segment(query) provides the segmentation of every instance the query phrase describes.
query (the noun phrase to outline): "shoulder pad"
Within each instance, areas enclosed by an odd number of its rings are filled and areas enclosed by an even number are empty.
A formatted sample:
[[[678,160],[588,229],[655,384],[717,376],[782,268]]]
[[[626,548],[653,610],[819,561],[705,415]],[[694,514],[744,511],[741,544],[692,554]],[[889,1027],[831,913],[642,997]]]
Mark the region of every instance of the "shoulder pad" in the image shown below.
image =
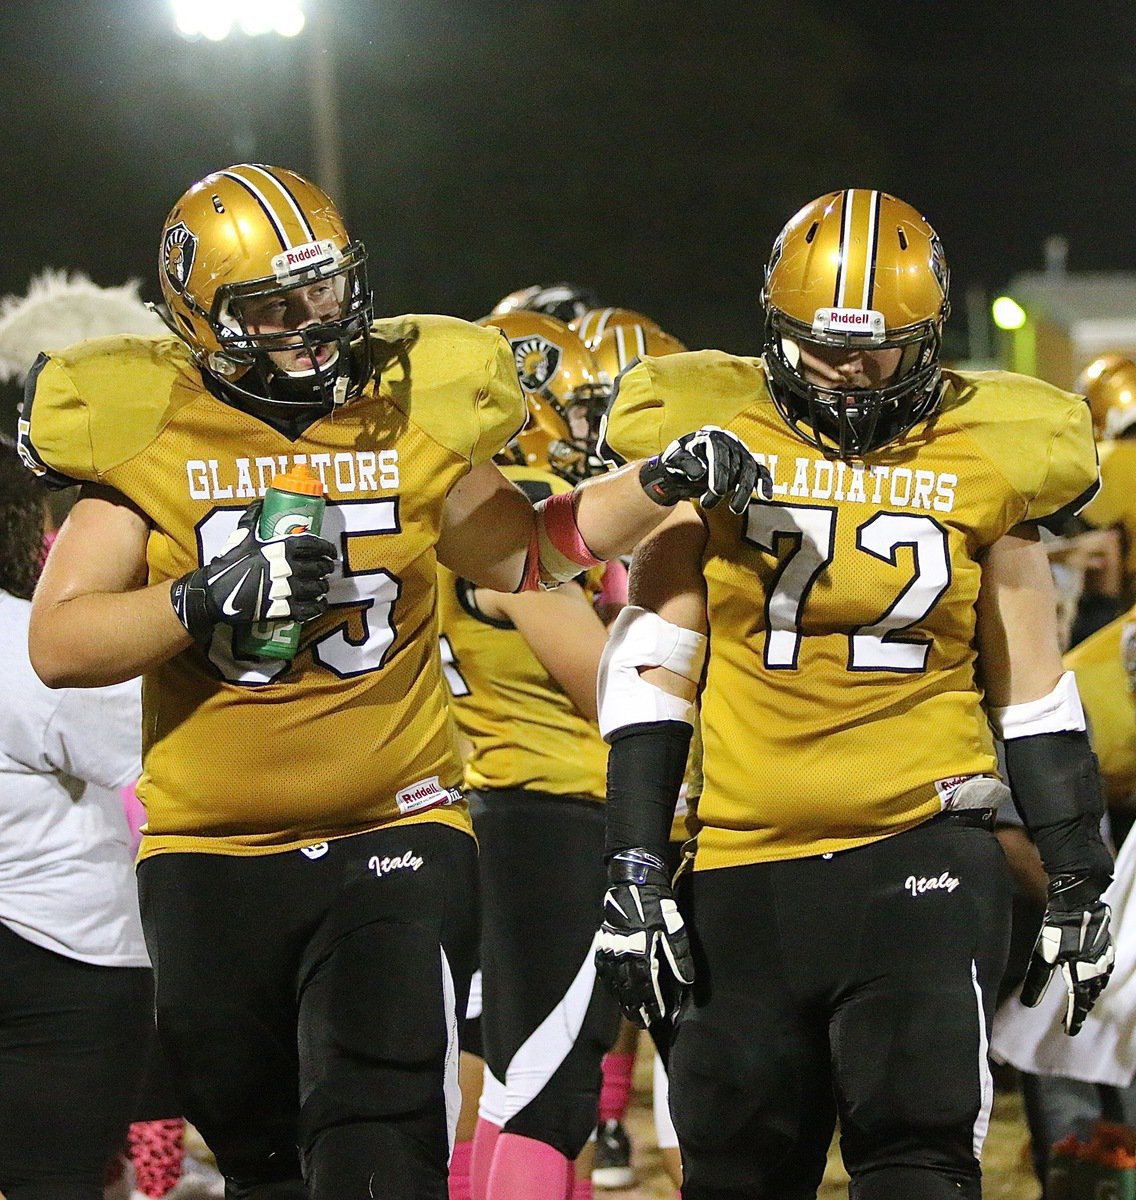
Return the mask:
[[[600,453],[606,460],[617,465],[660,453],[673,439],[709,423],[726,429],[738,413],[766,395],[760,360],[736,357],[714,349],[643,358],[631,364],[619,375],[601,436]]]
[[[435,441],[475,466],[490,459],[521,429],[528,414],[508,344],[497,328],[480,326],[448,316],[408,315],[376,321],[372,327],[376,368],[381,380],[382,395]]]
[[[106,472],[138,452],[154,438],[177,405],[171,402],[180,385],[184,401],[200,393],[200,378],[183,344],[171,335],[124,336],[86,340],[64,350],[40,356],[28,375],[19,425],[19,447],[24,463],[53,487],[100,480]]]
[[[1007,372],[945,372],[948,386],[939,418],[960,428],[978,444],[991,465],[1019,496],[1023,506],[1014,523],[1030,522],[1057,529],[1086,505],[1099,488],[1099,472],[1089,407],[1083,398],[1031,377]]]

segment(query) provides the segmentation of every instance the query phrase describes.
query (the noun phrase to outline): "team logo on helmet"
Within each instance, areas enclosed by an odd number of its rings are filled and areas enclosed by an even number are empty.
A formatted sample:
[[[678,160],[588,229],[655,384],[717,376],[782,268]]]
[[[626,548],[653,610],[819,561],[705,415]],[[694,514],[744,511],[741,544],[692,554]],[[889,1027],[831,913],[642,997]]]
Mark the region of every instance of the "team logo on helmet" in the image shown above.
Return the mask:
[[[931,269],[945,298],[948,290],[948,273],[943,245],[937,234],[931,238],[930,246],[931,250]]]
[[[162,251],[163,270],[172,288],[180,295],[184,295],[193,266],[198,242],[197,238],[184,223],[180,221],[167,230],[163,240]]]
[[[538,392],[547,386],[558,370],[562,353],[560,348],[541,335],[531,335],[510,341],[513,350],[518,377],[523,388],[528,391]]]
[[[771,274],[783,255],[785,236],[785,230],[781,230],[774,243],[766,269],[766,279]]]

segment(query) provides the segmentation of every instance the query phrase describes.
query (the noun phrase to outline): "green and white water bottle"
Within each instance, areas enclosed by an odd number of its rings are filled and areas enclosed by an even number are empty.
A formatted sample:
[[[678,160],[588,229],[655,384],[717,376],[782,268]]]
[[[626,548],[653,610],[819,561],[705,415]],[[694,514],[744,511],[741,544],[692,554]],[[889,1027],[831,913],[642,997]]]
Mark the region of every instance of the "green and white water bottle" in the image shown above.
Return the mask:
[[[321,479],[304,464],[298,464],[285,474],[275,476],[265,494],[257,531],[261,542],[308,532],[319,535],[325,506],[324,487]],[[297,652],[303,623],[293,620],[264,620],[234,628],[233,651],[236,658],[252,657],[291,660]]]

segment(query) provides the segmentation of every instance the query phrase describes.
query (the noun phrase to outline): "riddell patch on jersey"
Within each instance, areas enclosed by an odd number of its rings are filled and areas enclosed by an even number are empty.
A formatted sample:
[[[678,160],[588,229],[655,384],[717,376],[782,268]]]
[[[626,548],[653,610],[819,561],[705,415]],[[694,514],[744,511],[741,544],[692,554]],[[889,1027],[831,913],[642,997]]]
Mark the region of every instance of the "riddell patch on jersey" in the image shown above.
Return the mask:
[[[410,785],[396,793],[395,799],[401,814],[406,814],[456,802],[461,799],[461,790],[456,788],[443,788],[437,775]]]
[[[863,335],[874,341],[882,341],[886,333],[886,322],[883,314],[875,310],[843,308],[822,308],[815,311],[812,329],[815,333],[832,334],[830,333]]]
[[[185,293],[193,266],[198,242],[196,237],[183,222],[179,221],[167,230],[163,241],[162,252],[163,270],[172,288],[180,295]]]
[[[509,341],[513,351],[519,380],[525,391],[538,391],[547,386],[559,368],[562,349],[541,335],[531,335]]]
[[[974,776],[968,775],[948,777],[935,781],[934,786],[944,810],[950,810],[955,794],[961,786]]]

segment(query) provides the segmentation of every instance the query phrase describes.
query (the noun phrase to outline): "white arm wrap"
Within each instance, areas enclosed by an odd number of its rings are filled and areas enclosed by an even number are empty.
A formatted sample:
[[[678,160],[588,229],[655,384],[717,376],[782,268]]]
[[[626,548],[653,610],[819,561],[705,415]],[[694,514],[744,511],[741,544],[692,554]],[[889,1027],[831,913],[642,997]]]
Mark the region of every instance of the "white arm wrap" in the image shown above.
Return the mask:
[[[642,679],[639,668],[662,667],[696,684],[700,681],[708,643],[704,635],[670,623],[649,610],[630,605],[623,608],[612,626],[600,663],[598,677],[598,713],[600,730],[606,740],[618,729],[631,725],[660,721],[683,721],[693,726],[693,704]]]
[[[561,553],[549,536],[542,515],[538,510],[537,523],[536,527],[539,541],[539,561],[541,569],[546,576],[560,583],[568,582],[577,578],[585,568]]]
[[[1066,671],[1050,694],[1036,700],[989,710],[990,722],[1002,741],[1040,734],[1086,730],[1086,723],[1073,671]]]

